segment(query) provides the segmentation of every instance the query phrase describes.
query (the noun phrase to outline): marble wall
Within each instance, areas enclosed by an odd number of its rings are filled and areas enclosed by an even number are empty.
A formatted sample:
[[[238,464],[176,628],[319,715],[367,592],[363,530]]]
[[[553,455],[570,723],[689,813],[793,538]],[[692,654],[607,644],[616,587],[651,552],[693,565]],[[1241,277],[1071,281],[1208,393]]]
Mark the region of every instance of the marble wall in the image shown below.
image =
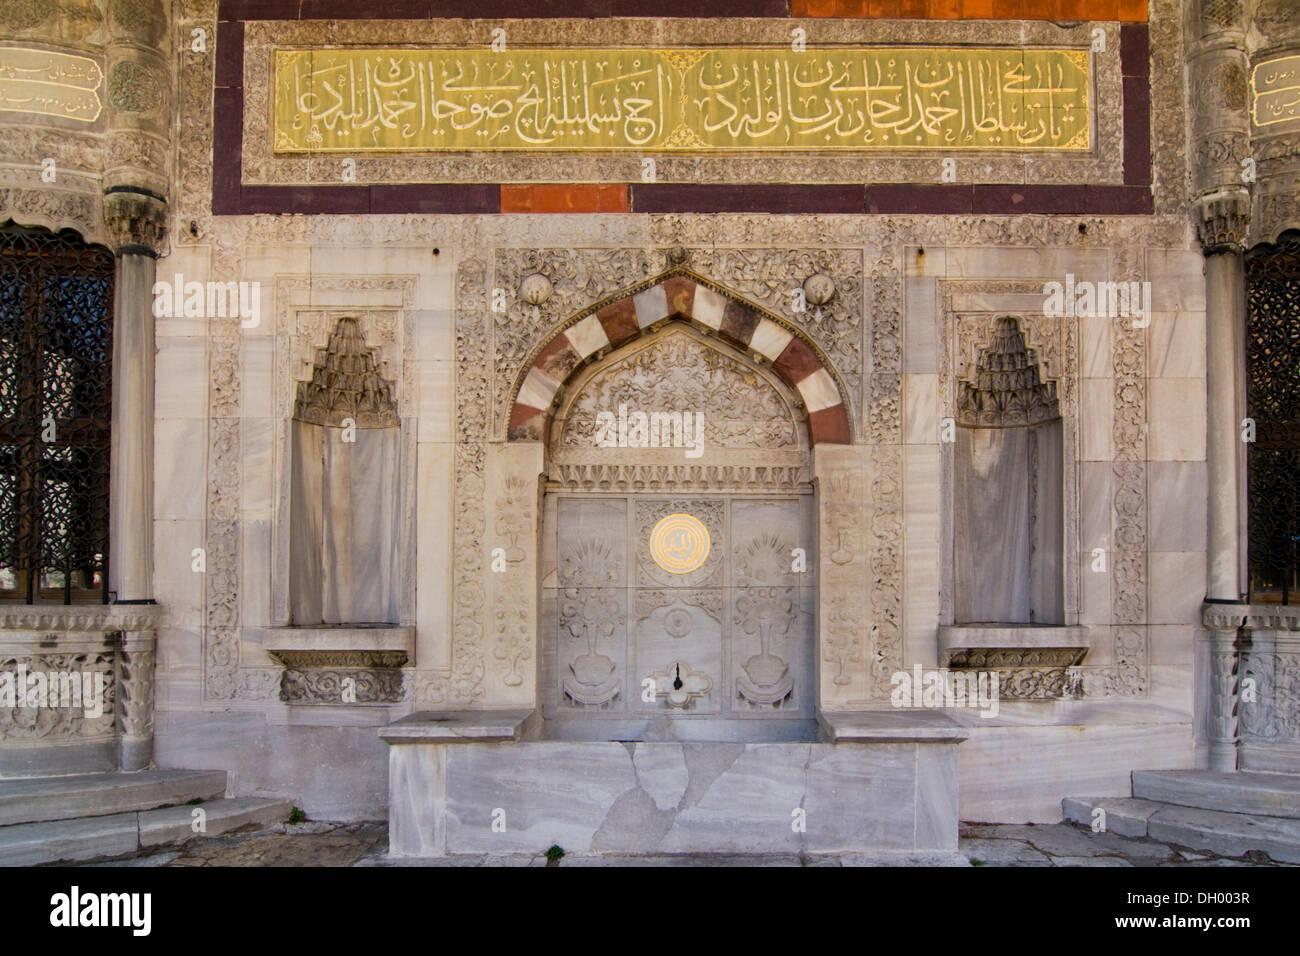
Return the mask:
[[[1203,259],[1186,217],[1181,5],[1159,0],[1151,8],[1154,211],[1151,215],[1018,216],[1012,209],[944,215],[775,214],[213,215],[213,89],[226,93],[213,56],[184,54],[176,68],[169,136],[149,138],[169,102],[137,101],[139,135],[112,140],[133,166],[162,171],[171,204],[158,276],[249,284],[261,319],[249,328],[227,317],[157,318],[153,532],[154,594],[159,603],[156,751],[161,766],[228,768],[235,793],[280,793],[318,816],[382,816],[386,809],[385,750],[376,729],[414,709],[536,707],[539,697],[545,449],[537,442],[507,440],[513,398],[544,345],[575,317],[672,269],[686,269],[815,346],[843,392],[851,441],[811,449],[817,499],[815,681],[822,709],[887,709],[893,672],[940,663],[939,628],[956,621],[953,443],[944,441],[944,421],[957,419],[959,392],[999,316],[1015,315],[1061,400],[1062,623],[1081,630],[1087,650],[1077,674],[1035,668],[1023,648],[1003,647],[991,666],[1052,693],[1004,700],[996,718],[959,712],[971,735],[962,746],[960,804],[964,819],[1057,820],[1063,794],[1124,792],[1130,769],[1188,766],[1197,760],[1193,719],[1194,652],[1206,564],[1206,334]],[[355,317],[392,387],[399,421],[390,622],[415,629],[397,699],[366,706],[280,699],[281,667],[265,642],[291,619],[291,424],[295,391],[341,317]],[[55,197],[40,201],[33,156],[50,138],[30,123],[11,123],[0,156],[27,178],[0,191],[0,209],[102,236],[101,172],[73,169]],[[1150,282],[1151,318],[1045,315],[1044,286],[1067,279]],[[334,173],[302,159],[264,155],[265,114],[253,108],[244,117],[248,184],[292,191]],[[318,41],[319,24],[251,26],[244,79],[252,95],[264,95],[271,40]],[[1079,164],[995,157],[986,163],[990,183],[1070,183]],[[76,43],[112,64],[127,59],[165,75],[140,43],[105,53],[123,28],[95,3],[99,17]],[[1122,182],[1121,117],[1102,114],[1099,135],[1116,148],[1084,161],[1090,172]],[[178,36],[219,29],[212,0],[185,0],[176,7]],[[790,292],[816,273],[831,278],[833,295],[816,309],[797,310]],[[870,160],[893,181],[939,173],[937,161]],[[374,159],[362,176],[433,176],[443,167]],[[1116,46],[1100,59],[1102,88],[1115,98],[1124,80]],[[633,166],[603,167],[589,156],[580,170],[590,181],[634,179]],[[1056,38],[1056,27],[1002,23],[996,38]],[[105,147],[80,132],[48,148],[85,157]],[[979,25],[895,27],[906,40],[929,28],[960,41]],[[21,36],[52,42],[74,27],[55,17]],[[774,182],[792,174],[767,160],[738,172]],[[537,303],[523,297],[524,280],[544,275],[551,291]],[[688,160],[671,160],[666,175],[692,176]],[[494,548],[523,557],[491,570]],[[578,27],[557,22],[546,36],[563,39]],[[756,40],[776,35],[772,24],[748,27]],[[716,27],[703,23],[688,35],[704,43]],[[771,365],[758,348],[747,358],[766,371]],[[577,173],[543,168],[544,181]],[[482,180],[478,165],[456,174]]]

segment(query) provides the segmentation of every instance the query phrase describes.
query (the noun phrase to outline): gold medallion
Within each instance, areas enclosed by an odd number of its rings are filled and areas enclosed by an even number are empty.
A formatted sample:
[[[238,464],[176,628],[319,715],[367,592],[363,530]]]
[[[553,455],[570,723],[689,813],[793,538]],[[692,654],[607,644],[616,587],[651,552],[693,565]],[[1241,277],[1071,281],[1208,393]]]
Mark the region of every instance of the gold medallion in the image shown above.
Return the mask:
[[[649,547],[652,558],[661,569],[673,574],[688,574],[700,568],[708,558],[711,548],[711,539],[707,528],[700,520],[689,514],[675,513],[666,516],[656,523],[650,534]]]

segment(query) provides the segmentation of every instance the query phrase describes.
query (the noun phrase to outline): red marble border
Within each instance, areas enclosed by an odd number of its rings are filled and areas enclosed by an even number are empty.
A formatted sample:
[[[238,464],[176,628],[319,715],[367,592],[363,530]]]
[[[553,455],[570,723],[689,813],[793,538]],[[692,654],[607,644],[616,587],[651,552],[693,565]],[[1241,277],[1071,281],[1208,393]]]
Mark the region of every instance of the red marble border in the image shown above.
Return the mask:
[[[220,0],[220,17],[227,20],[374,19],[378,11],[386,19],[478,18],[493,19],[605,18],[609,17],[682,18],[744,17],[748,18],[933,19],[992,19],[1129,21],[1146,22],[1147,0],[567,0],[562,5],[549,0],[382,0],[382,8],[377,11],[375,0]]]
[[[627,184],[627,206],[633,213],[912,214],[980,214],[1147,215],[1152,214],[1149,50],[1148,27],[1145,23],[1122,24],[1120,53],[1123,84],[1123,185],[913,184],[842,185],[838,184]],[[251,19],[313,19],[327,15],[335,19],[374,14],[374,3],[348,0],[220,0],[215,69],[212,208],[214,215],[299,213],[306,214],[502,213],[502,194],[512,188],[504,184],[420,184],[309,186],[243,185],[241,169],[243,104],[243,21]],[[785,0],[725,1],[704,14],[696,2],[688,15],[678,0],[636,0],[637,16],[720,16],[733,9],[747,16],[789,16]],[[492,17],[498,1],[387,0],[386,17],[459,16]],[[632,7],[621,0],[577,0],[564,6],[564,16],[597,16],[576,11]],[[621,212],[621,204],[602,204],[589,208],[578,204],[576,212]],[[557,184],[558,191],[590,189],[624,184]],[[512,1],[510,16],[540,16]],[[544,211],[566,212],[562,204]]]

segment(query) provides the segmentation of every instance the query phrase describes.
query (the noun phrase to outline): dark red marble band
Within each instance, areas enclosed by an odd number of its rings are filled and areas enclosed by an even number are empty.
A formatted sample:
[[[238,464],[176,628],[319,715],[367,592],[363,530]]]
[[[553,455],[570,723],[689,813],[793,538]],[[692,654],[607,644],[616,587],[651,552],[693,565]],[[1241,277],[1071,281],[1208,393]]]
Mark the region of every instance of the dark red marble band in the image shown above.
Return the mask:
[[[642,17],[709,18],[725,17],[788,18],[792,15],[788,0],[617,0],[566,0],[563,4],[549,0],[383,0],[378,4],[373,0],[220,0],[219,15],[221,20],[376,19],[486,18],[503,19]]]

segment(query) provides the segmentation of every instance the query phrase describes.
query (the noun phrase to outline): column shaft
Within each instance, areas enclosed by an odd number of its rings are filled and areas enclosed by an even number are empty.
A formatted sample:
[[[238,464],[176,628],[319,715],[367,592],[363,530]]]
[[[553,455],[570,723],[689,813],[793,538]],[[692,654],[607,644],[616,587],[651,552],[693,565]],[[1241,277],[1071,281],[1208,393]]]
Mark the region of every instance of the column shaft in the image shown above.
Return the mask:
[[[1245,304],[1243,261],[1240,251],[1219,251],[1206,256],[1206,282],[1208,551],[1207,560],[1207,598],[1213,601],[1240,601],[1245,587],[1241,572],[1241,553],[1244,536],[1239,516],[1244,475],[1240,467],[1242,453],[1240,409],[1244,387],[1241,354],[1244,348]]]
[[[116,601],[139,601],[153,599],[152,558],[154,372],[155,361],[154,324],[152,309],[155,259],[140,251],[125,251],[117,257],[113,343],[113,397],[112,401],[109,582]]]

